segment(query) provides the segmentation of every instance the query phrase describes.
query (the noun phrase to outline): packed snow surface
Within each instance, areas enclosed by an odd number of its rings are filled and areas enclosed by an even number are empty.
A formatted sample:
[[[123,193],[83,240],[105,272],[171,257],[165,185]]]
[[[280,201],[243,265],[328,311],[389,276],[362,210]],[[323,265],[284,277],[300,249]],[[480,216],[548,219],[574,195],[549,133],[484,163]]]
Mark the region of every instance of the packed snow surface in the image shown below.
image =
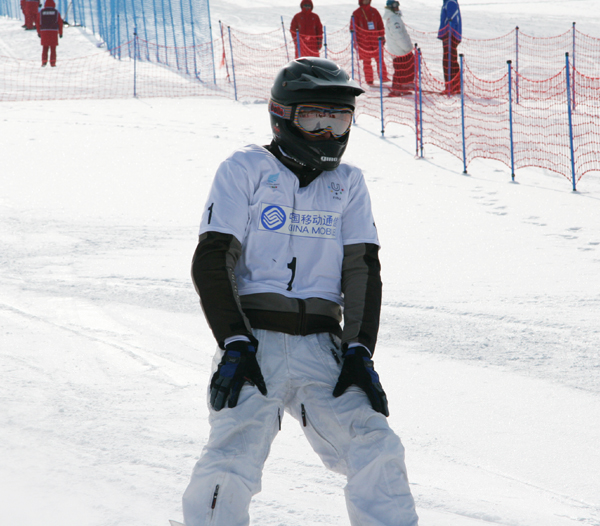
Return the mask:
[[[242,104],[224,99],[189,98],[5,103],[0,104],[1,169],[0,180],[0,526],[167,526],[169,519],[181,519],[181,497],[208,433],[205,394],[215,343],[203,316],[188,273],[207,192],[218,164],[237,146],[270,142],[266,104]],[[390,423],[406,445],[408,471],[422,526],[600,526],[600,174],[585,174],[574,193],[566,178],[538,169],[519,170],[514,183],[506,166],[483,160],[472,162],[466,176],[458,159],[434,147],[426,147],[424,160],[414,158],[415,139],[411,129],[391,124],[381,138],[379,121],[363,115],[353,128],[346,159],[362,167],[370,190],[382,248],[384,291],[381,331],[375,362],[390,401]],[[265,468],[262,492],[252,501],[253,526],[347,526],[342,478],[323,468],[295,421],[286,416]],[[552,36],[567,31],[575,20],[580,30],[600,38],[600,15],[595,1],[491,2],[461,1],[465,33],[474,38],[502,35],[519,25],[531,35]],[[213,18],[258,32],[287,20],[299,9],[296,1],[238,0],[212,5]],[[440,1],[401,2],[407,21],[421,30],[437,30]],[[99,52],[79,28],[68,27],[58,57]],[[325,20],[339,17],[341,27],[356,4],[322,0],[315,8]],[[1,19],[0,49],[23,55],[6,36],[20,21]]]

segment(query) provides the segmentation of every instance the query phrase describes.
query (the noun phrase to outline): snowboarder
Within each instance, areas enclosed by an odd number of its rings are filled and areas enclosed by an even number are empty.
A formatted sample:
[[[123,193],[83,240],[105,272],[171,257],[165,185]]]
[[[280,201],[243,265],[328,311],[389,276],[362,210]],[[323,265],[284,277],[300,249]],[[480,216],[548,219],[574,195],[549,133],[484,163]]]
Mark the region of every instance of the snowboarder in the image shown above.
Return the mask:
[[[302,0],[300,5],[302,10],[294,16],[290,26],[290,30],[295,49],[296,57],[303,56],[313,56],[318,57],[323,43],[323,28],[319,16],[313,12],[313,4],[312,0]]]
[[[457,0],[443,0],[443,4],[441,12],[440,25],[437,38],[443,41],[443,66],[446,89],[449,94],[456,94],[460,93],[460,82],[458,58],[457,48],[462,39],[462,23],[459,6]]]
[[[218,343],[208,395],[211,432],[182,499],[185,526],[248,526],[250,498],[260,491],[262,471],[272,443],[282,424],[284,410],[299,422],[309,442],[327,468],[347,476],[346,501],[351,525],[416,526],[418,520],[406,473],[403,444],[387,423],[388,402],[373,363],[379,323],[382,288],[378,255],[379,243],[366,184],[360,169],[341,160],[348,143],[356,97],[365,92],[335,62],[307,56],[290,62],[276,75],[268,107],[274,140],[267,146],[249,145],[234,152],[217,170],[202,217],[199,241],[192,263],[192,277],[208,323]]]
[[[393,96],[405,94],[414,89],[414,69],[415,63],[412,44],[406,28],[403,21],[398,0],[387,0],[383,17],[385,25],[385,29],[387,50],[394,56],[393,60],[394,70],[392,81],[392,86],[389,95]]]
[[[59,37],[62,38],[63,30],[63,21],[61,17],[60,12],[56,9],[54,0],[46,0],[44,8],[39,13],[37,17],[37,32],[41,39],[41,45],[43,46],[42,57],[42,67],[46,67],[48,60],[48,51],[50,51],[50,66],[55,68],[57,56],[56,49],[59,43]]]

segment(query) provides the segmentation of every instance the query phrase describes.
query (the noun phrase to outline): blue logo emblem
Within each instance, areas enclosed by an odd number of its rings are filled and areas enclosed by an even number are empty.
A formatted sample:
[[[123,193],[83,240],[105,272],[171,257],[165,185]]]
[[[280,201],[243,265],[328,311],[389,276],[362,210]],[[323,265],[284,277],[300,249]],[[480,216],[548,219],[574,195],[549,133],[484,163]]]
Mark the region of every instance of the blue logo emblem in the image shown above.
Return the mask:
[[[261,222],[264,228],[272,231],[280,229],[284,225],[286,221],[286,215],[283,209],[276,205],[272,205],[265,208],[262,213],[261,218]]]
[[[267,180],[268,184],[270,184],[272,185],[276,183],[279,177],[280,173],[276,173],[271,175],[270,175]]]

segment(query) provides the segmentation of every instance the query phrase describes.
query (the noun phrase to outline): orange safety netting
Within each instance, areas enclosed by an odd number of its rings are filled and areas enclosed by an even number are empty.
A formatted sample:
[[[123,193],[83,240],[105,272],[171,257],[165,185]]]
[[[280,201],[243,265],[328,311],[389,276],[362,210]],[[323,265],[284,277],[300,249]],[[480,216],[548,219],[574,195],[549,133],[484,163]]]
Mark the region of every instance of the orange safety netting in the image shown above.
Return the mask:
[[[517,29],[502,37],[486,40],[463,39],[458,48],[462,63],[462,93],[451,94],[443,73],[442,43],[434,32],[426,33],[407,28],[417,47],[411,55],[396,58],[388,53],[381,35],[364,35],[347,27],[324,35],[320,55],[336,62],[367,90],[358,100],[357,115],[366,114],[381,119],[383,133],[387,125],[394,123],[410,126],[415,132],[417,154],[422,154],[424,145],[434,145],[451,153],[463,161],[465,168],[475,158],[494,159],[505,164],[513,171],[526,166],[537,166],[563,175],[574,183],[589,171],[600,171],[600,70],[600,40],[581,33],[573,29],[557,37],[539,38],[523,35]],[[0,101],[100,98],[204,96],[214,95],[242,100],[263,101],[268,99],[273,78],[281,67],[296,56],[298,43],[283,29],[261,34],[251,34],[220,25],[218,35],[210,44],[186,47],[166,47],[137,38],[118,48],[75,59],[61,59],[57,68],[40,68],[38,63],[0,55]],[[400,93],[394,92],[391,80],[399,63],[410,61],[412,79]],[[317,41],[301,38],[299,47],[314,50]],[[568,91],[565,53],[569,53],[569,87]]]

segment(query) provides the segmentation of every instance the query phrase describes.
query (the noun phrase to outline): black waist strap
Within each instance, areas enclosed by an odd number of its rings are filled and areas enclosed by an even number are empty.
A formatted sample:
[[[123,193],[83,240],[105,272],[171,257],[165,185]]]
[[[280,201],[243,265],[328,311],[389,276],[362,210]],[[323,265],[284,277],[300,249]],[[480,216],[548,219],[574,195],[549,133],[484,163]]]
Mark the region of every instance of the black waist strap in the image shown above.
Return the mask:
[[[298,313],[248,309],[244,309],[244,312],[249,321],[252,328],[305,336],[310,334],[323,333],[331,333],[341,338],[342,334],[342,330],[338,321],[330,316],[315,314],[308,314],[302,311]]]

